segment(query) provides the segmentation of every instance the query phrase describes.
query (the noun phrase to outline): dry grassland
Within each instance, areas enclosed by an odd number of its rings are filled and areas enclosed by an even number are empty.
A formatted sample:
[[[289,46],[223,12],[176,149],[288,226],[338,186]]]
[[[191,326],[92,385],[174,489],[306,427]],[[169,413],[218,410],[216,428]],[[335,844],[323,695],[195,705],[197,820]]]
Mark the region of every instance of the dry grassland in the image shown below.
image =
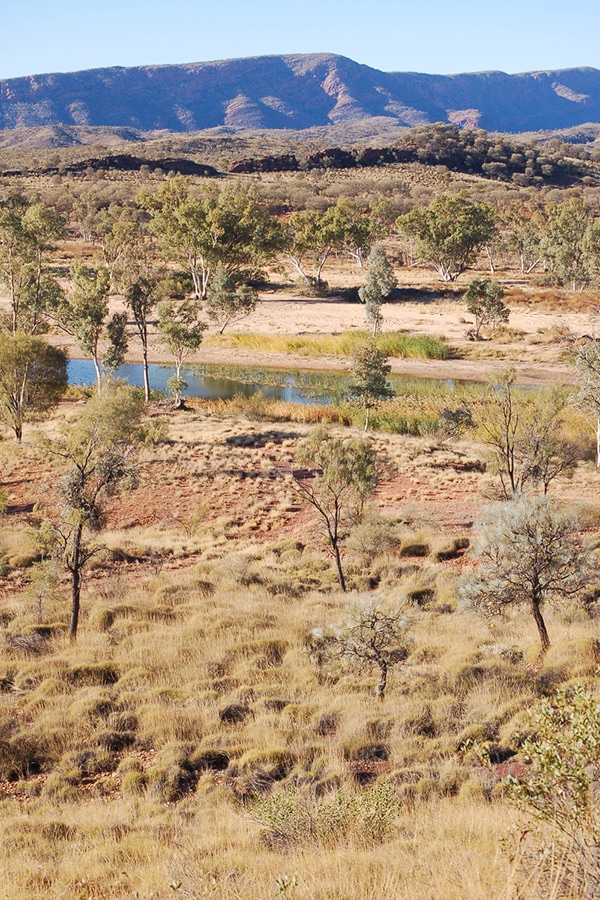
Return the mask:
[[[518,761],[519,736],[528,728],[528,709],[558,686],[583,681],[595,685],[599,661],[597,620],[577,607],[549,612],[552,649],[540,665],[534,626],[526,616],[492,624],[457,605],[455,578],[470,561],[464,551],[472,522],[494,486],[480,445],[378,434],[372,438],[388,463],[375,501],[385,519],[385,543],[375,522],[350,542],[345,557],[351,594],[341,595],[316,522],[299,501],[291,477],[294,448],[311,423],[255,421],[219,406],[192,408],[171,419],[168,439],[140,455],[141,483],[135,492],[113,500],[104,553],[86,579],[82,627],[76,647],[66,641],[67,584],[44,584],[35,571],[31,524],[37,502],[51,498],[51,474],[31,443],[18,450],[7,440],[0,445],[9,499],[0,534],[6,560],[1,613],[3,637],[0,671],[0,870],[6,898],[68,897],[309,898],[504,898],[537,896],[535,867],[522,894],[523,866],[502,846],[526,827],[504,792],[501,767],[481,765],[471,742],[488,746],[493,759]],[[392,670],[385,702],[374,701],[375,672],[318,670],[302,649],[312,628],[342,620],[349,603],[370,596],[408,602],[414,648],[406,662]],[[600,520],[600,509],[591,502],[597,477],[587,462],[556,494],[581,509],[592,541]],[[58,414],[68,417],[77,407],[71,401]]]
[[[473,522],[498,489],[482,444],[378,433],[372,437],[386,467],[366,526],[352,536],[344,554],[350,594],[342,595],[318,523],[293,488],[294,448],[318,420],[354,434],[340,411],[280,405],[269,409],[242,401],[193,405],[176,416],[157,406],[151,414],[170,418],[168,438],[139,454],[140,487],[111,500],[102,539],[106,548],[86,574],[79,642],[67,642],[68,584],[41,569],[34,535],[40,505],[52,505],[54,474],[38,452],[28,428],[23,447],[1,440],[2,487],[8,492],[0,526],[3,567],[0,584],[0,893],[6,900],[164,898],[339,900],[531,900],[548,895],[538,859],[526,856],[531,823],[508,800],[503,776],[524,771],[520,749],[532,707],[559,687],[584,683],[597,690],[600,636],[595,605],[547,610],[552,647],[540,663],[535,625],[526,613],[491,622],[458,604],[456,580],[472,563],[467,552]],[[573,382],[572,339],[595,330],[597,297],[537,287],[532,278],[520,279],[501,262],[496,276],[505,284],[511,326],[493,341],[471,343],[465,334],[472,325],[460,299],[466,282],[445,289],[423,270],[397,269],[402,299],[384,306],[385,330],[442,337],[451,349],[449,360],[392,359],[394,373],[480,380],[513,364],[519,383]],[[241,325],[236,347],[209,332],[194,361],[342,369],[349,360],[332,354],[316,358],[247,346],[253,335],[333,334],[364,329],[364,310],[359,304],[297,297],[289,274],[278,271],[254,314]],[[350,603],[374,597],[407,604],[413,652],[391,671],[385,701],[375,701],[376,672],[315,668],[304,648],[311,629],[343,621]],[[587,543],[599,546],[598,474],[590,461],[581,463],[572,480],[552,485],[553,496],[580,513]],[[323,275],[338,288],[360,285],[365,273],[335,259]],[[437,180],[411,172],[369,173],[370,179],[409,178],[425,192],[441,187]],[[345,175],[314,175],[311,190],[342,194]],[[95,249],[69,240],[59,248],[62,267]],[[51,431],[84,403],[71,398],[44,427]],[[442,399],[415,400],[415,413],[439,418]],[[152,332],[151,360],[163,361],[166,353]],[[57,333],[50,338],[77,355],[74,343]],[[478,183],[465,177],[459,186],[476,191]],[[488,751],[491,762],[483,765],[477,746]]]

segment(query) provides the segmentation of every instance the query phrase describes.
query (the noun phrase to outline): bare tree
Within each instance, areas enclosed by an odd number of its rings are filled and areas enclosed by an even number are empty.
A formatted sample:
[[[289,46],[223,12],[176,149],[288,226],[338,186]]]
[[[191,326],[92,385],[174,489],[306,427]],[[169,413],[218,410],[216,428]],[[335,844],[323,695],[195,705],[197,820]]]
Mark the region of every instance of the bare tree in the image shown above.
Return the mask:
[[[577,535],[577,520],[551,503],[546,496],[531,497],[522,496],[505,503],[490,506],[477,527],[477,536],[472,555],[480,561],[474,573],[463,578],[460,589],[462,598],[488,615],[497,617],[512,608],[522,606],[529,609],[537,626],[543,656],[551,645],[542,612],[545,602],[560,602],[576,596],[589,581],[591,573],[591,561],[583,551]]]
[[[312,662],[320,667],[331,664],[359,670],[376,669],[379,675],[374,694],[383,702],[385,695],[389,669],[405,661],[410,654],[410,643],[408,633],[411,624],[402,606],[396,606],[386,610],[380,601],[353,604],[344,623],[316,629],[311,632],[306,646]]]

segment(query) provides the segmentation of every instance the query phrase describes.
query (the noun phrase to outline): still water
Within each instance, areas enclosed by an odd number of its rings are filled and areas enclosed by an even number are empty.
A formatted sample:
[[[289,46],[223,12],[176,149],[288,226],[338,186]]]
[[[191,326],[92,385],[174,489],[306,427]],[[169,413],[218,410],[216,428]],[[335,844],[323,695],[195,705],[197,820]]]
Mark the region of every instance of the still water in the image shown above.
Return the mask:
[[[251,370],[240,367],[236,378],[236,367],[203,366],[182,369],[182,376],[188,385],[184,395],[205,398],[230,399],[237,395],[251,396],[261,391],[266,398],[301,404],[332,403],[337,393],[343,393],[348,379],[342,375],[328,376],[325,380],[316,373],[292,373],[263,369]],[[72,359],[68,361],[68,382],[75,385],[89,385],[95,383],[95,370],[91,360]],[[175,373],[174,368],[156,364],[149,364],[149,377],[151,388],[167,393],[167,382]],[[132,385],[143,387],[143,367],[138,362],[124,365],[117,370],[116,376]]]
[[[266,398],[300,404],[314,404],[335,405],[343,402],[348,392],[351,379],[350,373],[325,371],[297,370],[280,370],[248,366],[226,366],[213,364],[182,368],[182,376],[188,384],[184,396],[219,399],[231,399],[238,394],[248,397],[261,392]],[[451,396],[458,389],[469,386],[469,382],[447,379],[442,380],[394,375],[390,375],[389,380],[396,394],[401,395],[405,393],[427,396],[433,391],[447,393]],[[69,383],[76,385],[89,385],[95,383],[95,371],[91,360],[72,359],[68,361]],[[148,367],[151,389],[167,393],[167,382],[174,374],[174,368],[167,365],[152,364]],[[143,366],[137,362],[123,366],[117,370],[117,377],[125,380],[132,385],[143,387]]]

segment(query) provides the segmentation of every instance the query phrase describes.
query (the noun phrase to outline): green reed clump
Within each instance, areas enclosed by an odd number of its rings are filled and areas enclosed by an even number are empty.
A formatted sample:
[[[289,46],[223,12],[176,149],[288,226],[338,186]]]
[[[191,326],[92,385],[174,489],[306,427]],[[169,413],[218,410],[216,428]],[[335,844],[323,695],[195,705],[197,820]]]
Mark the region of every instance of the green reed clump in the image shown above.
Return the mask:
[[[367,339],[367,333],[362,331],[352,331],[339,334],[285,335],[247,334],[235,333],[211,336],[205,340],[206,345],[269,352],[290,353],[308,357],[335,356],[349,357],[355,348]],[[389,357],[447,359],[450,355],[450,349],[442,340],[426,335],[411,335],[400,332],[390,332],[377,336],[376,342],[379,348],[384,350]]]

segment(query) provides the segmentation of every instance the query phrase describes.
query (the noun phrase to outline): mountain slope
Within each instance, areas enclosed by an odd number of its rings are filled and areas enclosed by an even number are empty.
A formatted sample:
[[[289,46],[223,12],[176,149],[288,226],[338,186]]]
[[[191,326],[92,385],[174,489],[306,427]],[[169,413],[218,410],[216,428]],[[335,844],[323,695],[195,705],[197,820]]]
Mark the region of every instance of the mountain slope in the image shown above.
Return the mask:
[[[0,128],[55,126],[127,127],[147,131],[163,129],[182,133],[220,126],[259,129],[301,129],[384,117],[394,124],[412,126],[443,120],[494,131],[527,131],[566,128],[600,120],[600,71],[590,67],[509,75],[497,71],[447,76],[412,73],[385,73],[332,53],[262,57],[181,65],[97,69],[65,74],[48,74],[0,81]]]

